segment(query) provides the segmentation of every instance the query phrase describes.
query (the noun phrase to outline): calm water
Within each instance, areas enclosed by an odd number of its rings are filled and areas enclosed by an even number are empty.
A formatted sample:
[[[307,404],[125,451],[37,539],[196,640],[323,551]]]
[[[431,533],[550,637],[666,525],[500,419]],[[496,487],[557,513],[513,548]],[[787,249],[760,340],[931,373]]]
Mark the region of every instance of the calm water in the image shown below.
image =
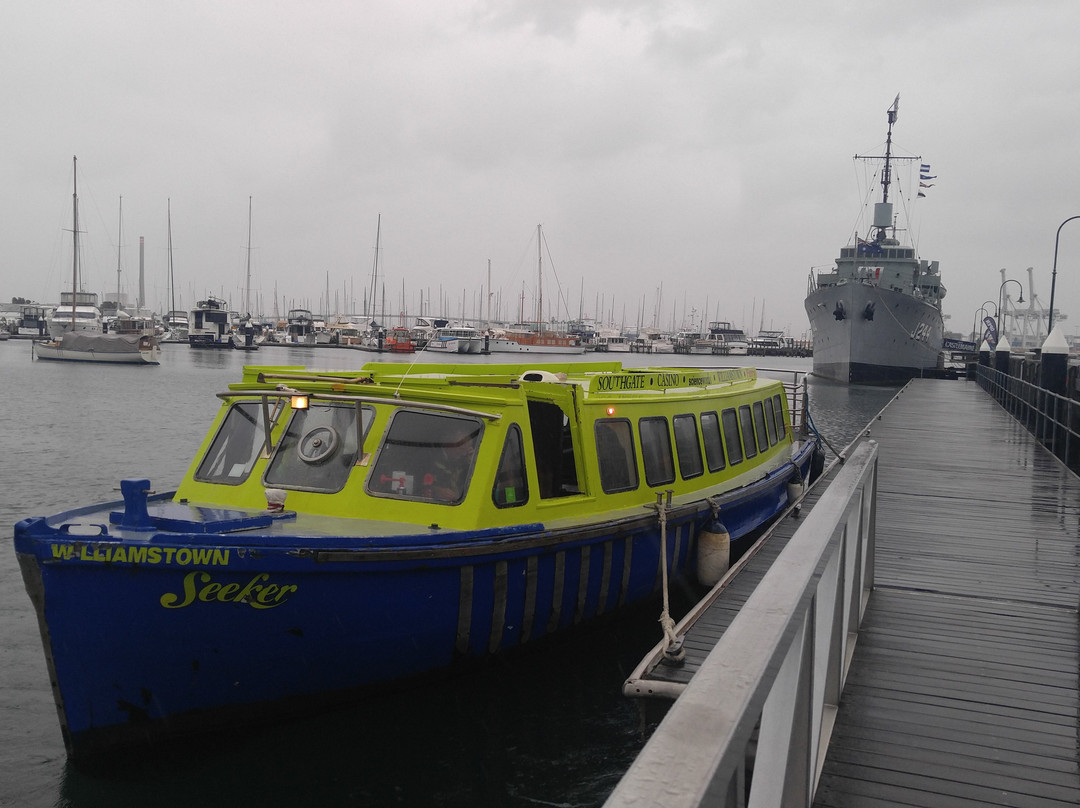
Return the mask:
[[[357,351],[307,348],[264,348],[257,353],[192,351],[185,346],[163,345],[163,365],[156,367],[113,367],[32,361],[29,342],[0,342],[0,436],[0,519],[5,535],[0,550],[0,806],[193,806],[281,805],[340,806],[593,806],[601,804],[641,747],[648,733],[635,702],[621,697],[620,686],[631,669],[659,638],[658,605],[650,604],[599,627],[541,643],[450,680],[277,726],[217,736],[145,762],[118,761],[115,770],[90,774],[67,765],[36,622],[14,555],[10,526],[25,516],[50,514],[78,505],[117,499],[121,477],[147,476],[157,491],[171,490],[183,475],[219,402],[213,395],[238,378],[244,362],[353,369],[377,356]],[[854,388],[821,382],[811,384],[811,409],[817,428],[840,449],[892,398],[893,388]],[[615,355],[627,364],[715,365],[713,357]],[[809,360],[751,360],[762,366],[809,370]]]

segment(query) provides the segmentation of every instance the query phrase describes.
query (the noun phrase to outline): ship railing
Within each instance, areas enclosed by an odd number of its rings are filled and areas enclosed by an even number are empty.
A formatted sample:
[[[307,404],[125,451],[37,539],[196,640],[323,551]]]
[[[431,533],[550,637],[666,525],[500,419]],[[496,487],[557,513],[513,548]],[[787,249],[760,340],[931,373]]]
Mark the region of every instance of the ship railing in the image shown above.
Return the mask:
[[[977,365],[976,382],[1042,444],[1075,473],[1080,473],[1080,401],[1055,393],[1029,381],[989,366]]]
[[[759,375],[763,375],[780,380],[784,386],[793,432],[797,435],[805,435],[808,428],[808,389],[807,380],[809,375],[807,371],[786,369],[757,368]]]
[[[812,805],[862,617],[873,585],[877,491],[878,445],[868,440],[856,448],[682,692],[606,802],[606,808],[661,804],[667,808],[697,808],[701,806]]]

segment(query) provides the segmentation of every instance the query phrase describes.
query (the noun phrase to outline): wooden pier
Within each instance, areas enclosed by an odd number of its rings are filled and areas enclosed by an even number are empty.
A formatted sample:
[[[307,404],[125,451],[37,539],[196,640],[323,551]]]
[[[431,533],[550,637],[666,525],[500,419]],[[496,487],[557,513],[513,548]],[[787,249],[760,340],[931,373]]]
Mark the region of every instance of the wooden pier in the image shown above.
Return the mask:
[[[785,699],[797,701],[787,750],[788,770],[754,772],[785,783],[769,790],[785,804],[808,804],[791,795],[815,786],[814,806],[1080,806],[1080,480],[1042,447],[984,391],[971,382],[918,380],[909,384],[870,427],[870,438],[878,443],[878,467],[871,533],[873,586],[836,707],[828,700],[809,719],[798,704],[817,673]],[[688,753],[678,739],[691,733],[694,725],[716,720],[708,733],[718,736],[727,731],[723,691],[709,694],[721,704],[714,720],[696,688],[695,671],[717,668],[709,652],[716,643],[739,638],[724,636],[761,578],[756,573],[743,585],[732,584],[686,631],[687,662],[682,669],[657,669],[627,687],[656,688],[659,695],[694,694],[690,705],[680,697],[610,801],[610,806],[634,805],[634,796],[655,787],[671,805],[747,804],[729,763],[700,773],[690,764],[680,770],[678,783],[659,784],[657,773]],[[821,756],[801,725],[832,726],[828,747]],[[785,528],[775,549],[761,552],[761,561],[780,552],[795,529]],[[708,759],[721,761],[744,753],[726,748],[709,751]],[[696,703],[684,719],[675,714]]]
[[[871,806],[1080,805],[1080,770],[1078,766],[1078,672],[1080,668],[1080,480],[1042,447],[986,393],[972,383],[948,381],[913,381],[870,429],[880,448],[874,590],[862,625],[815,798],[817,806]]]

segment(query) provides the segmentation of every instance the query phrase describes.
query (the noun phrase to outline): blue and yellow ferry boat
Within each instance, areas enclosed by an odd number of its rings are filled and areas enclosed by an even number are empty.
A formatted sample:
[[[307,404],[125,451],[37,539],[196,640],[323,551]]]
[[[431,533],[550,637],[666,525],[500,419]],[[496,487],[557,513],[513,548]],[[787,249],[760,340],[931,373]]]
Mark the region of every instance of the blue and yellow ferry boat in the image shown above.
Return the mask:
[[[746,368],[715,370],[672,368],[624,369],[617,361],[550,365],[367,364],[360,370],[328,372],[291,367],[246,367],[241,381],[219,394],[223,404],[177,491],[151,495],[149,479],[122,480],[123,501],[22,520],[15,528],[15,546],[28,592],[36,608],[66,747],[73,759],[266,716],[267,706],[304,706],[430,672],[525,643],[656,594],[665,575],[692,572],[701,537],[723,523],[735,547],[789,504],[791,487],[807,478],[816,442],[794,434],[785,385]]]

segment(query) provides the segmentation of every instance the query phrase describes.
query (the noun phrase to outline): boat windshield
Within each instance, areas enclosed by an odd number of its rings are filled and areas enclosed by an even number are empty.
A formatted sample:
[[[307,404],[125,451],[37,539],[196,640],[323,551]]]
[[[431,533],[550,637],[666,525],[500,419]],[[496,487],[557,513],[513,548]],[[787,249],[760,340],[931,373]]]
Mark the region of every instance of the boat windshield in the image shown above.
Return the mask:
[[[263,412],[260,402],[246,401],[233,404],[194,476],[199,481],[231,485],[238,485],[246,480],[264,444]]]
[[[308,409],[295,410],[287,430],[281,440],[264,476],[266,486],[330,493],[339,491],[343,488],[356,461],[358,449],[357,432],[357,409],[355,405],[346,403],[312,401]],[[374,407],[360,407],[363,429],[366,434],[374,417]]]
[[[464,500],[483,429],[482,423],[476,418],[448,414],[399,409],[393,417],[367,482],[368,491],[374,495],[457,504]]]

